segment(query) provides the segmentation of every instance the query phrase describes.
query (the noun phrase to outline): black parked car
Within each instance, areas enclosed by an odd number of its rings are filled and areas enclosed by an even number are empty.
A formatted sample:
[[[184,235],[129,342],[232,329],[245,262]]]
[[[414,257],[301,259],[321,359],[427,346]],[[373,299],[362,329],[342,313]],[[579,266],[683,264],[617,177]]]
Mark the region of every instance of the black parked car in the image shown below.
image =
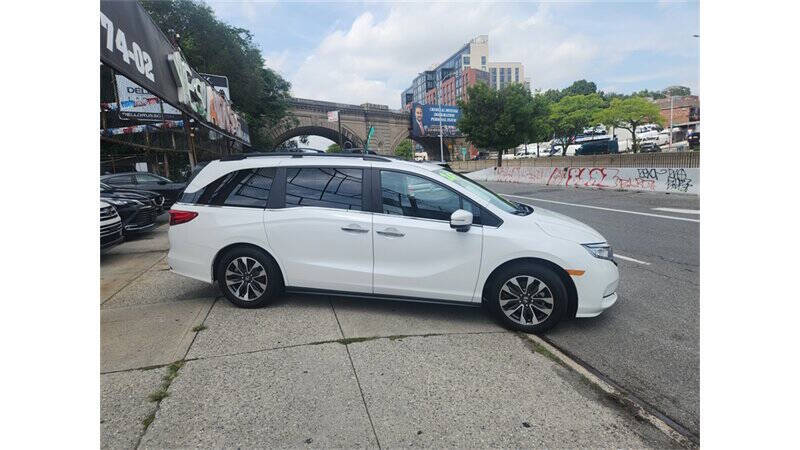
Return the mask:
[[[137,233],[147,231],[155,227],[155,221],[160,212],[158,208],[152,204],[152,199],[148,195],[131,192],[119,192],[103,190],[101,186],[100,197],[101,200],[114,206],[121,219],[123,232],[127,235],[133,233]]]
[[[165,200],[164,196],[156,192],[137,189],[133,189],[117,188],[108,184],[100,182],[100,187],[101,193],[117,194],[123,198],[126,194],[133,194],[128,197],[141,200],[155,207],[158,213],[160,213],[166,209],[164,205]]]
[[[145,190],[155,192],[164,196],[164,203],[163,208],[169,208],[180,196],[187,184],[183,183],[174,182],[164,177],[155,174],[144,172],[129,172],[104,175],[100,177],[101,182],[108,184],[116,188]]]

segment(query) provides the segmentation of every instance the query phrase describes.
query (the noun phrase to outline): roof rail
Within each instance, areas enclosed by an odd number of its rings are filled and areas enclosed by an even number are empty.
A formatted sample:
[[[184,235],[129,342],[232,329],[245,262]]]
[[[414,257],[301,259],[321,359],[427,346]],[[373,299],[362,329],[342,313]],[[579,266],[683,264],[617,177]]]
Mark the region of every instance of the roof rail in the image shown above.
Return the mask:
[[[241,160],[252,157],[288,156],[293,158],[314,157],[334,157],[357,158],[369,161],[391,162],[390,158],[370,154],[350,153],[315,153],[293,152],[254,152],[250,153],[245,153],[223,156],[218,160],[223,161],[232,161]]]

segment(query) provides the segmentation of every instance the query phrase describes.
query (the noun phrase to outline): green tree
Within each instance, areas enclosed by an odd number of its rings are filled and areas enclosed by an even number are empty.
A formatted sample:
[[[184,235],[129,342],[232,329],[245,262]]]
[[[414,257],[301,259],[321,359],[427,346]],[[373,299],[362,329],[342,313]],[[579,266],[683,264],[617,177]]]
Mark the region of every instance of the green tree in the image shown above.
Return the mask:
[[[633,153],[639,152],[639,144],[636,135],[636,127],[644,124],[651,123],[664,124],[664,120],[660,113],[659,107],[654,103],[642,97],[630,97],[623,99],[616,99],[612,100],[609,107],[597,113],[596,118],[597,121],[606,125],[626,129],[631,133],[633,142]]]
[[[548,124],[555,136],[555,141],[561,145],[562,155],[565,155],[568,145],[573,142],[576,136],[582,133],[584,128],[588,127],[597,123],[595,118],[599,111],[605,106],[605,102],[599,94],[592,94],[588,95],[578,95],[566,96],[549,108]]]
[[[650,91],[646,89],[641,90],[632,93],[631,96],[642,97],[657,99],[661,99],[666,97],[662,92],[656,91]]]
[[[397,156],[404,159],[411,160],[413,159],[414,155],[412,144],[410,139],[406,139],[400,142],[393,153]]]
[[[665,97],[672,96],[686,96],[691,95],[691,90],[689,87],[681,86],[669,86],[662,91]]]
[[[295,139],[290,139],[283,142],[276,146],[277,151],[289,149],[294,149],[298,148],[298,143]]]
[[[562,90],[562,96],[577,95],[588,95],[592,94],[597,93],[597,88],[595,82],[590,82],[584,79],[573,82],[570,86]]]
[[[528,143],[545,141],[552,136],[552,129],[548,122],[548,118],[550,111],[550,107],[551,103],[545,95],[537,93],[532,99],[533,117],[531,125],[525,135],[526,152]]]
[[[530,93],[522,84],[511,84],[500,90],[495,90],[483,83],[478,83],[467,89],[469,102],[459,101],[458,105],[461,109],[461,116],[457,124],[458,129],[476,146],[498,151],[497,165],[502,167],[502,157],[506,149],[516,147],[526,141],[532,134],[531,129],[536,119],[537,109]]]
[[[342,151],[341,146],[340,148],[339,144],[333,143],[327,147],[326,152],[331,153],[341,153]]]
[[[229,25],[217,19],[212,9],[204,3],[188,0],[154,1],[146,0],[141,2],[144,8],[168,37],[180,35],[179,44],[189,64],[199,72],[225,75],[229,79],[231,98],[235,110],[241,113],[248,123],[252,146],[257,147],[269,147],[277,143],[269,142],[267,131],[287,115],[290,84],[275,72],[264,67],[264,59],[249,30]]]

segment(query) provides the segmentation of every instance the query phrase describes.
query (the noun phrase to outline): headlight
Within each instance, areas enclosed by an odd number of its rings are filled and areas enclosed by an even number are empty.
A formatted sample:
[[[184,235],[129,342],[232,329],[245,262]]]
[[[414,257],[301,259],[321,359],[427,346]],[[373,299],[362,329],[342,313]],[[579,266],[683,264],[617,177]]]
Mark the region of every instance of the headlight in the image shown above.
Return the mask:
[[[117,206],[125,206],[133,204],[140,205],[144,204],[143,203],[137,200],[131,199],[105,199],[103,200],[107,202]]]
[[[591,243],[587,244],[581,244],[591,255],[597,258],[613,261],[613,251],[611,247],[608,243]]]

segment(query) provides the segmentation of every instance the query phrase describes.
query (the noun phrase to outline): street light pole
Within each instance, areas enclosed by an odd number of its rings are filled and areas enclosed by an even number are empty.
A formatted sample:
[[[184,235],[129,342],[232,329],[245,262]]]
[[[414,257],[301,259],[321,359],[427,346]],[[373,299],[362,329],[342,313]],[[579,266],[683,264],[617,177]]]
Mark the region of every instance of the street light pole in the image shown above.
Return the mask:
[[[671,153],[671,148],[673,141],[673,113],[674,101],[674,97],[675,96],[670,93],[670,119],[669,140],[669,150]]]
[[[438,110],[439,118],[439,129],[440,151],[440,159],[443,163],[445,161],[443,151],[443,146],[442,123],[442,116],[440,96],[441,80],[437,84],[436,93]]]

